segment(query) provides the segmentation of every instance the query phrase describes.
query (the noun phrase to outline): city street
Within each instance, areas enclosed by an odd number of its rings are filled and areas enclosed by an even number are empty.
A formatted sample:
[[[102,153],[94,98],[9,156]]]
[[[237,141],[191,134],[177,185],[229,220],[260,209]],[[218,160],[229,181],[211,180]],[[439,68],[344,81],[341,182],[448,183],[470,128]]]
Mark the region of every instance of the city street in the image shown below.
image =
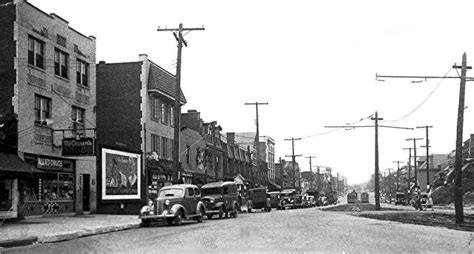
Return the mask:
[[[206,220],[202,223],[190,222],[178,227],[161,225],[93,236],[62,242],[44,244],[5,250],[5,253],[118,253],[144,253],[165,252],[169,253],[184,252],[218,253],[233,252],[301,252],[305,251],[330,252],[368,252],[375,253],[412,252],[416,251],[429,252],[465,252],[474,250],[474,242],[470,233],[442,228],[405,224],[361,218],[339,213],[321,211],[315,208],[281,211],[274,210],[270,213],[258,212],[250,214],[240,214],[238,219]]]

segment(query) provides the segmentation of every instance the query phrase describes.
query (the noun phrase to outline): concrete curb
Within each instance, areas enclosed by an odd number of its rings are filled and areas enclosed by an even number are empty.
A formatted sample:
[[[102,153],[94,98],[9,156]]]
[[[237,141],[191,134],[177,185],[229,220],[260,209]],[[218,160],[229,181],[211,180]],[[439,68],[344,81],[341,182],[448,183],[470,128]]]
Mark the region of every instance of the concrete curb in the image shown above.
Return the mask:
[[[0,249],[3,248],[8,248],[22,246],[29,245],[34,243],[37,242],[38,238],[39,237],[20,237],[20,238],[4,240],[0,240]]]
[[[93,228],[89,229],[84,228],[68,232],[61,232],[57,234],[52,234],[40,236],[36,236],[24,237],[14,239],[2,240],[0,242],[0,248],[7,248],[23,246],[30,245],[36,243],[49,243],[54,242],[65,241],[87,236],[119,231],[130,229],[139,228],[141,223],[137,222],[135,223],[130,223],[126,224],[109,226]]]

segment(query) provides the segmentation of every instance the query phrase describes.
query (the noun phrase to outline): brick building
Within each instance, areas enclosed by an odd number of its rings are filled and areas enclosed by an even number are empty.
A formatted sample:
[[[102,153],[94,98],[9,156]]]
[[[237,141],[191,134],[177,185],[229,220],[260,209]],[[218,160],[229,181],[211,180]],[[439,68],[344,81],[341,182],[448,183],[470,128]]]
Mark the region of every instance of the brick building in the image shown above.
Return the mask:
[[[135,214],[148,199],[156,196],[160,188],[168,184],[179,181],[178,171],[172,160],[172,151],[174,132],[173,108],[176,82],[174,75],[149,60],[147,55],[141,54],[137,62],[111,63],[100,62],[97,66],[97,131],[99,147],[102,151],[99,155],[100,169],[97,174],[98,182],[98,204],[100,213]],[[181,91],[179,104],[183,105],[186,101]]]
[[[96,39],[92,36],[86,36],[70,27],[68,21],[56,14],[47,14],[26,1],[0,0],[0,98],[0,113],[3,117],[7,115],[16,117],[16,126],[15,139],[14,151],[10,149],[11,164],[0,171],[1,211],[10,206],[17,217],[69,213],[96,212],[96,160],[94,154],[94,143],[96,118],[95,111],[95,67]],[[73,150],[81,145],[87,146],[87,151]],[[28,172],[26,175],[19,172]]]

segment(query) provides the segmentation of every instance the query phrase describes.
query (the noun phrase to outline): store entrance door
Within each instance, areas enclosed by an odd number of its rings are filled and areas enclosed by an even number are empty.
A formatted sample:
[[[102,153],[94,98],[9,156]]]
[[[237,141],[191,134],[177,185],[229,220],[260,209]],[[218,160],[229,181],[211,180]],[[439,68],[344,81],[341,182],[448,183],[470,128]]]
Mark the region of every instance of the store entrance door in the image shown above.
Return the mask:
[[[90,175],[88,174],[83,174],[83,211],[85,212],[89,212],[90,210],[90,188]]]

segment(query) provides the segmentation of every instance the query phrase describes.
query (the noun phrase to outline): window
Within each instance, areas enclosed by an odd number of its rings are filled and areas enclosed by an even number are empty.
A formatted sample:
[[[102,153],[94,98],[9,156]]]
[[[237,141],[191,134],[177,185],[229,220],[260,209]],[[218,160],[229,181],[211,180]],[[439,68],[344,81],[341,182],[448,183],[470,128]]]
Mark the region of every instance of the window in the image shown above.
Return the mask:
[[[58,49],[55,49],[54,66],[55,74],[64,78],[68,78],[68,54],[67,54],[63,52]]]
[[[174,108],[171,104],[170,106],[170,126],[174,127],[174,121],[175,123],[174,119],[175,121],[174,116]]]
[[[50,118],[51,116],[51,99],[39,95],[35,95],[35,109],[34,107],[35,113],[35,123],[37,123],[42,125],[46,125],[46,120]]]
[[[189,165],[190,161],[190,147],[188,144],[186,147],[186,163],[188,163]]]
[[[193,188],[187,188],[187,193],[188,195],[186,196],[193,197],[194,196],[194,192]]]
[[[195,188],[194,191],[195,196],[200,196],[201,194],[199,189],[197,188]]]
[[[73,129],[84,129],[85,127],[85,109],[73,106],[72,108],[71,117],[71,118],[73,122]]]
[[[151,150],[152,152],[156,152],[159,156],[160,154],[160,136],[153,134],[151,134]]]
[[[44,42],[41,41],[35,38],[30,36],[28,39],[28,63],[39,68],[44,69]]]
[[[162,158],[168,158],[169,154],[169,150],[168,152],[169,147],[168,143],[168,139],[164,137],[160,137],[163,139],[161,139],[161,143],[162,147],[161,148],[161,152]]]
[[[163,103],[161,105],[161,117],[162,123],[167,125],[168,123],[169,111],[168,113],[169,108],[169,104]]]
[[[160,100],[157,98],[152,97],[151,100],[151,113],[152,111],[151,118],[154,120],[159,120],[160,118],[161,113],[161,109]]]
[[[79,84],[87,87],[88,85],[88,78],[89,68],[89,64],[85,62],[78,59],[77,58],[76,72],[76,76],[77,84]]]

